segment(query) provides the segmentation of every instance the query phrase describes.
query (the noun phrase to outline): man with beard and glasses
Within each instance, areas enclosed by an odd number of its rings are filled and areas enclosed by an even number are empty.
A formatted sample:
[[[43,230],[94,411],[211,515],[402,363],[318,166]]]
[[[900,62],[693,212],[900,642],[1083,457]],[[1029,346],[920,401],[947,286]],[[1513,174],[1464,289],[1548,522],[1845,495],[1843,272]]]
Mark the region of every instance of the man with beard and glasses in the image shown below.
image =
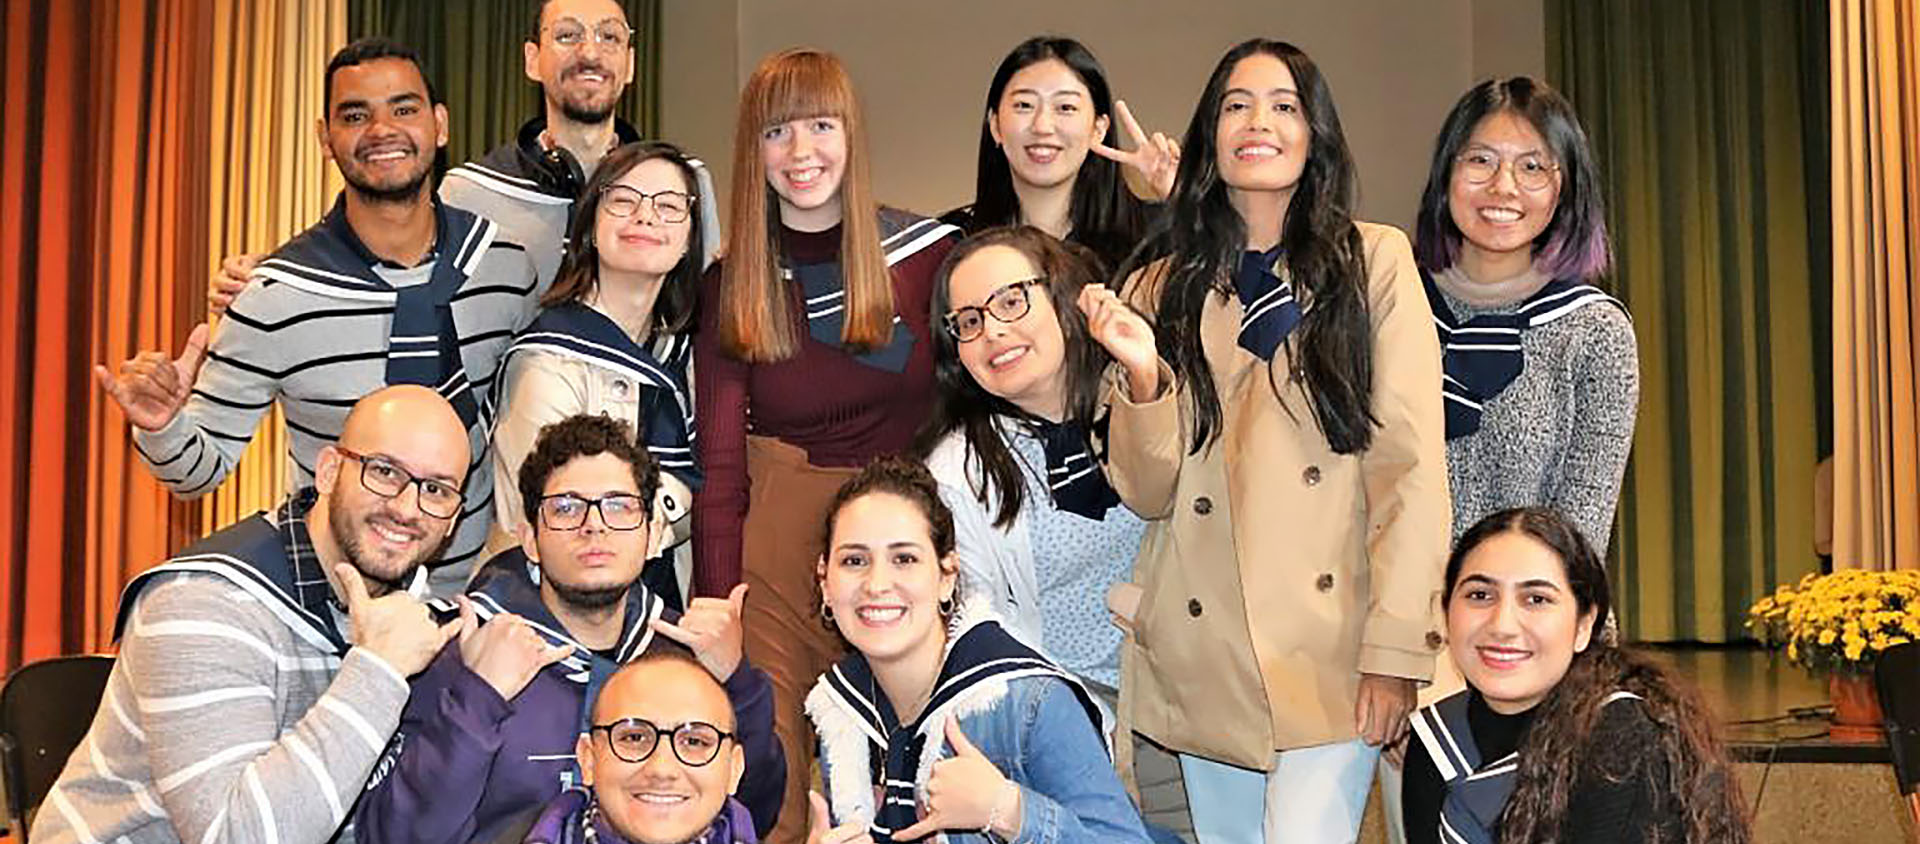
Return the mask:
[[[121,648],[90,730],[48,795],[29,833],[35,844],[263,841],[298,844],[354,840],[347,814],[400,718],[409,690],[406,677],[419,671],[458,633],[458,625],[439,626],[416,596],[423,590],[423,565],[443,546],[460,506],[470,458],[464,422],[443,398],[423,386],[395,386],[365,396],[349,412],[339,442],[319,449],[314,481],[272,514],[261,513],[220,531],[131,581],[122,597],[116,629]]]
[[[576,741],[583,783],[560,794],[542,812],[523,842],[533,844],[756,844],[758,840],[744,806],[729,796],[741,785],[745,761],[726,690],[683,654],[650,654],[624,666],[605,684],[591,710],[590,726]]]
[[[333,55],[325,76],[326,114],[316,121],[316,139],[348,184],[326,217],[259,263],[256,283],[235,300],[210,342],[206,326],[195,329],[179,359],[151,350],[123,364],[117,374],[96,366],[96,377],[133,424],[136,449],[155,476],[184,499],[210,492],[231,472],[264,414],[278,401],[284,412],[299,485],[313,484],[320,449],[339,434],[346,411],[358,398],[388,384],[409,383],[432,387],[447,398],[469,430],[472,490],[456,518],[453,539],[430,577],[436,593],[451,594],[463,587],[491,526],[492,463],[486,452],[490,425],[483,412],[496,366],[513,333],[530,319],[537,300],[537,282],[526,251],[491,221],[437,200],[428,183],[433,157],[447,139],[447,117],[411,50],[387,40],[366,38]]]
[[[780,806],[786,776],[784,752],[773,732],[772,691],[767,676],[744,661],[740,620],[746,586],[738,586],[727,599],[695,598],[684,615],[675,614],[639,580],[654,524],[651,505],[660,483],[659,469],[626,422],[599,415],[575,415],[543,428],[518,477],[527,524],[519,529],[523,549],[496,556],[476,573],[461,613],[485,621],[447,647],[417,679],[391,750],[355,813],[362,842],[428,844],[515,840],[535,809],[581,779],[574,752],[594,689],[620,666],[652,652],[687,653],[723,685],[732,705],[745,772],[738,797],[761,829],[771,828]]]
[[[470,210],[498,223],[508,239],[527,247],[543,290],[553,282],[565,250],[567,226],[574,203],[602,158],[614,147],[642,140],[635,127],[614,115],[619,99],[633,80],[637,63],[636,34],[617,0],[532,0],[533,23],[523,48],[524,74],[543,89],[544,114],[523,124],[513,140],[496,147],[480,159],[451,169],[439,189],[441,198],[450,205]],[[709,171],[695,158],[695,207],[708,263],[722,247],[718,201]],[[210,304],[218,312],[255,278],[259,255],[228,257],[208,288]]]

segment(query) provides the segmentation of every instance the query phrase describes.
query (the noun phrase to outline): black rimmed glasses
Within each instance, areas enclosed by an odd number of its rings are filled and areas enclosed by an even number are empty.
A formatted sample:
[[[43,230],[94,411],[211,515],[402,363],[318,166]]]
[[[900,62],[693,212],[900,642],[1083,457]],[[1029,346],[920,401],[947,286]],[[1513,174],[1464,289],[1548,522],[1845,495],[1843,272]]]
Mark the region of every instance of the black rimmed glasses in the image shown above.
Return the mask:
[[[618,759],[630,763],[641,763],[652,755],[662,734],[669,734],[674,756],[687,766],[698,767],[709,764],[717,757],[724,741],[732,739],[735,735],[706,722],[689,721],[670,728],[639,718],[629,717],[605,724],[591,725],[591,732],[606,733],[609,748]]]
[[[994,291],[986,300],[983,306],[968,306],[952,310],[945,315],[944,322],[947,332],[959,343],[971,342],[984,333],[988,314],[1001,323],[1012,323],[1024,317],[1031,308],[1030,287],[1044,282],[1045,278],[1031,278],[1011,282]]]
[[[1471,149],[1457,156],[1456,165],[1461,175],[1469,184],[1480,185],[1493,181],[1504,166],[1511,166],[1515,185],[1529,192],[1542,190],[1550,184],[1559,166],[1542,153],[1528,152],[1507,160],[1490,149]]]
[[[359,463],[361,483],[369,491],[384,498],[390,499],[398,496],[409,486],[417,486],[417,505],[424,514],[438,519],[451,519],[459,516],[465,495],[459,488],[443,480],[417,477],[388,458],[378,455],[366,455],[335,445],[334,450],[340,454]]]
[[[564,18],[546,28],[554,44],[564,49],[575,50],[591,41],[595,45],[613,50],[625,49],[628,44],[633,30],[623,21],[610,19],[602,22],[590,29],[580,21],[570,18]]]
[[[539,503],[539,512],[542,524],[552,530],[576,530],[585,525],[589,510],[598,510],[601,522],[609,529],[624,531],[637,529],[644,524],[649,514],[647,504],[639,496],[625,493],[612,493],[592,499],[569,493],[544,496]]]
[[[648,193],[623,185],[615,184],[604,189],[601,207],[608,215],[619,218],[628,218],[636,215],[644,203],[651,203],[658,220],[663,223],[679,223],[688,220],[695,197],[683,192],[670,190]]]

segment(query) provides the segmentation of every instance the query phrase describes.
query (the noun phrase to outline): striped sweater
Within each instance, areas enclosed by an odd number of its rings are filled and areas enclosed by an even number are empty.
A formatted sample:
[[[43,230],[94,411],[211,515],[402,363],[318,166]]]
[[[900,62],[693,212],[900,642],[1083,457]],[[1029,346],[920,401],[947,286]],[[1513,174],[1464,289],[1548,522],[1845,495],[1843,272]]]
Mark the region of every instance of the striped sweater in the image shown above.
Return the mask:
[[[409,691],[407,681],[382,659],[356,647],[343,656],[291,627],[256,595],[217,574],[168,574],[139,593],[94,723],[41,808],[28,837],[37,844],[129,844],[251,842],[270,844],[322,844],[334,839],[399,720]],[[350,828],[336,840],[351,843]]]
[[[212,491],[230,474],[265,413],[278,401],[286,417],[295,488],[312,485],[319,450],[338,439],[347,413],[358,399],[387,385],[387,355],[396,294],[389,290],[377,290],[334,269],[297,264],[276,253],[264,260],[218,326],[188,402],[166,427],[152,432],[135,429],[133,444],[154,475],[180,497],[192,498]],[[501,237],[494,225],[480,218],[473,237],[443,244],[438,260],[456,260],[468,276],[451,301],[463,361],[478,401],[486,402],[498,362],[514,333],[531,319],[542,290],[524,248]],[[436,595],[457,594],[475,564],[492,523],[492,486],[486,422],[478,419],[469,429],[471,455],[465,511],[430,579]],[[428,282],[432,261],[408,269],[371,261],[364,268],[395,288]]]

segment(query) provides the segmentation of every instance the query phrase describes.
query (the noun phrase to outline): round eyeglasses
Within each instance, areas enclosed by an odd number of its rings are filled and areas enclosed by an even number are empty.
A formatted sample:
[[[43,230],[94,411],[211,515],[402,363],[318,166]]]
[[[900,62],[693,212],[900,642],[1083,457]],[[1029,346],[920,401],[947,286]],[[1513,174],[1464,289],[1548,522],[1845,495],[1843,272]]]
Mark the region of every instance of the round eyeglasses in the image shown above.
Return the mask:
[[[1525,153],[1512,159],[1505,159],[1497,153],[1486,149],[1471,149],[1455,158],[1458,171],[1468,184],[1479,185],[1493,182],[1503,167],[1511,166],[1514,182],[1520,188],[1529,192],[1541,190],[1549,186],[1559,166],[1540,153],[1534,152]]]
[[[576,50],[590,42],[596,45],[611,50],[625,49],[633,31],[623,20],[607,20],[590,30],[580,21],[565,17],[546,28],[554,45],[566,50]]]
[[[608,529],[625,531],[637,529],[644,524],[649,514],[647,505],[639,496],[623,493],[613,493],[590,499],[569,492],[542,497],[539,503],[539,512],[542,524],[552,530],[576,530],[585,525],[589,511],[598,511],[601,521]]]
[[[968,306],[952,310],[945,315],[944,324],[947,331],[958,343],[971,342],[985,332],[987,314],[1002,323],[1013,323],[1024,317],[1031,308],[1030,287],[1044,282],[1045,278],[1033,278],[1010,282],[991,293],[983,306]]]
[[[651,203],[658,220],[663,223],[679,223],[688,220],[695,198],[686,193],[671,190],[648,193],[623,185],[615,184],[604,189],[601,207],[606,214],[619,218],[629,218],[637,214],[643,203]]]
[[[724,741],[732,739],[734,734],[723,731],[706,722],[688,721],[670,729],[640,718],[625,718],[610,723],[591,725],[591,732],[606,733],[609,748],[618,759],[630,763],[641,763],[653,754],[663,733],[670,735],[674,756],[687,766],[698,767],[707,765],[717,757]]]
[[[409,486],[417,486],[417,506],[426,515],[441,519],[451,519],[460,515],[464,494],[460,489],[443,480],[416,477],[387,458],[376,455],[366,455],[335,445],[334,450],[343,456],[360,464],[360,477],[363,487],[380,497],[390,499],[399,495]]]

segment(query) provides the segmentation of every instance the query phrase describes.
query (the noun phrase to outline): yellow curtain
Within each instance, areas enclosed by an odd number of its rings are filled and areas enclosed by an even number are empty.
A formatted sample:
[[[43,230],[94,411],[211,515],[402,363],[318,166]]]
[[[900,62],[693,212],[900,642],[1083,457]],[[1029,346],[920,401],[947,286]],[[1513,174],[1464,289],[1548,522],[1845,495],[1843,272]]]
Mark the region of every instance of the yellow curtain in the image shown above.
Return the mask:
[[[1834,557],[1835,567],[1875,569],[1920,568],[1920,348],[1915,328],[1917,298],[1914,274],[1920,263],[1920,0],[1833,0],[1830,7],[1833,223]]]
[[[212,134],[209,155],[223,166],[213,166],[209,195],[211,207],[209,277],[223,256],[267,252],[320,219],[341,186],[338,173],[323,157],[315,133],[315,121],[323,115],[323,70],[330,55],[346,43],[346,0],[307,0],[297,3],[215,0],[214,72],[212,76]],[[200,514],[200,535],[277,504],[289,485],[286,434],[278,406],[264,420],[231,477],[207,498]]]

